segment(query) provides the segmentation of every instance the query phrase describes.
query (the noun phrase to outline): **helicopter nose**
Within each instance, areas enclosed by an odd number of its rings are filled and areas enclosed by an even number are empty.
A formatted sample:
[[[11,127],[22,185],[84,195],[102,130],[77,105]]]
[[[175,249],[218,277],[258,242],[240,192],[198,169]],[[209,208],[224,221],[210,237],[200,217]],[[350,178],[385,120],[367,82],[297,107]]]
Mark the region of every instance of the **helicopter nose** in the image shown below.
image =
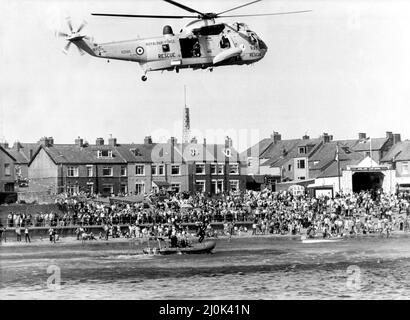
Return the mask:
[[[265,50],[265,53],[268,49],[268,48],[266,44],[261,40],[259,40],[259,47],[261,50]]]

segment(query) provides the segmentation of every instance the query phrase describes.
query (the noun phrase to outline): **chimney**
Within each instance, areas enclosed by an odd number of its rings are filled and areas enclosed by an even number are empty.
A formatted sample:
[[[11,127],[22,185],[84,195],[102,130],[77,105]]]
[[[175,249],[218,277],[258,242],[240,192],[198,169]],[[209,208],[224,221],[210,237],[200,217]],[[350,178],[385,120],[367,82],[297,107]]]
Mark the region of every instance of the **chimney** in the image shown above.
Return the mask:
[[[323,134],[322,138],[324,143],[329,143],[330,141],[330,135],[329,137],[328,133],[323,133]]]
[[[311,138],[307,135],[305,135],[301,138],[304,140],[308,140]]]
[[[232,144],[232,139],[230,137],[226,136],[225,141],[225,148],[232,148],[233,142]]]
[[[22,147],[21,143],[18,141],[15,143],[17,151],[20,152],[20,151]]]
[[[401,142],[401,135],[399,134],[393,134],[393,144],[395,144],[399,142]]]
[[[366,133],[359,133],[359,140],[365,140],[366,138]]]
[[[46,147],[50,147],[53,146],[54,141],[53,138],[54,137],[42,137],[39,141],[40,144]]]
[[[77,137],[79,138],[75,139],[75,143],[78,147],[82,147],[84,146],[83,139],[82,140],[79,136]]]
[[[97,138],[96,140],[96,144],[97,146],[101,146],[104,145],[104,139],[102,138]]]
[[[115,147],[117,144],[117,139],[115,138],[110,137],[108,140],[108,144],[111,146]]]
[[[275,130],[271,136],[271,139],[273,139],[275,144],[279,141],[281,141],[281,134],[280,134],[277,132]]]
[[[175,151],[175,144],[177,143],[177,139],[175,137],[171,137],[168,141],[168,144],[170,144],[170,151],[171,163],[174,163]]]
[[[144,139],[144,144],[152,144],[152,137],[150,136],[146,136]]]
[[[390,139],[388,140],[393,140],[393,133],[389,131],[386,131],[386,138]]]

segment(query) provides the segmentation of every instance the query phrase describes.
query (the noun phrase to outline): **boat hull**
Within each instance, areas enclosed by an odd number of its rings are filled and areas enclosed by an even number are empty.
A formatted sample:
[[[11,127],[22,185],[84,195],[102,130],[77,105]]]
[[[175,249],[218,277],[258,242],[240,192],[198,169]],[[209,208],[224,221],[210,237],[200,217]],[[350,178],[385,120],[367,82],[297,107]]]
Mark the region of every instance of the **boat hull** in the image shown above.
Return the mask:
[[[173,247],[162,248],[157,251],[157,253],[162,255],[181,254],[202,254],[211,253],[213,249],[214,249],[216,245],[216,241],[208,241],[202,244],[196,244],[191,247],[180,248],[178,247],[173,248]],[[143,253],[148,253],[145,249]]]

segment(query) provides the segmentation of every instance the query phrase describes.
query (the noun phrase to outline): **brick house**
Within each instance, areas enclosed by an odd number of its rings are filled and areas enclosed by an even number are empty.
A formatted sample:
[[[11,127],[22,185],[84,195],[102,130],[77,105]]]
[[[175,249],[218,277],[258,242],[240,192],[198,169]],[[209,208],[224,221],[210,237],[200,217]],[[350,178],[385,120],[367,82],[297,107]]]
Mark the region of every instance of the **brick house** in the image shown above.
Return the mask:
[[[15,169],[14,167],[16,159],[4,148],[0,145],[0,192],[12,192],[14,191],[15,181]]]

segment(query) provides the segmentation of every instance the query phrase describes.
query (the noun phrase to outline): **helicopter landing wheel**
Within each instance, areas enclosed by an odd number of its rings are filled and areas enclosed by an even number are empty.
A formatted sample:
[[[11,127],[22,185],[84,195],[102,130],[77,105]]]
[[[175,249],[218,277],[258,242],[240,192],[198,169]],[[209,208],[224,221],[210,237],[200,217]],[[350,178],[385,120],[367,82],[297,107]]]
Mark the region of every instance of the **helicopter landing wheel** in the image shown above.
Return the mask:
[[[141,78],[141,80],[145,82],[147,79],[147,78],[144,74]]]
[[[209,71],[212,72],[213,72],[213,68],[209,68]]]

